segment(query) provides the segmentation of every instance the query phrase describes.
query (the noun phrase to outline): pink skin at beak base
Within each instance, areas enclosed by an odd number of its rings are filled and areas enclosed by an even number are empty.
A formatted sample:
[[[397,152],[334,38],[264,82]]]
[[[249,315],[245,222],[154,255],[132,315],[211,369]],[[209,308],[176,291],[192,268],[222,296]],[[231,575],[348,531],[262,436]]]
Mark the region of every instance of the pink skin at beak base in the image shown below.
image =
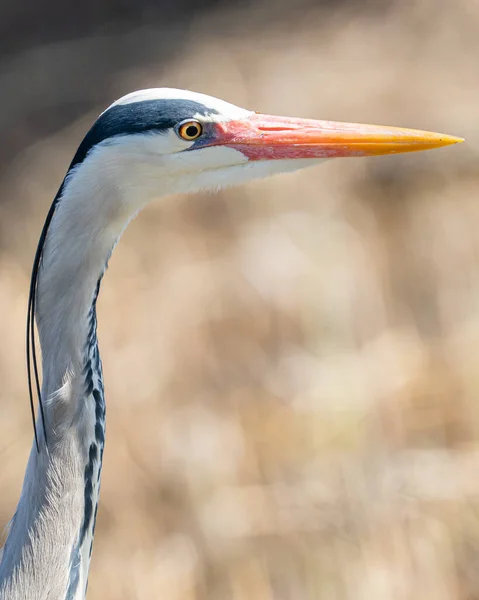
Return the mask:
[[[248,118],[230,121],[218,124],[219,129],[215,144],[229,146],[241,152],[252,161],[260,160],[308,158],[360,157],[420,151],[462,142],[462,138],[430,132],[394,127],[326,121],[255,114]]]

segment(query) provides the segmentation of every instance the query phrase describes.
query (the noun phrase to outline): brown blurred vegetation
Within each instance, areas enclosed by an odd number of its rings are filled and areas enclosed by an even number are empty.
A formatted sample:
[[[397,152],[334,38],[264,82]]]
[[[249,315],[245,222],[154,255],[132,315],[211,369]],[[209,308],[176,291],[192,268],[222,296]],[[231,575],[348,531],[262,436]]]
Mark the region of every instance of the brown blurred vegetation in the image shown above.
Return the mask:
[[[32,438],[25,377],[23,335],[30,264],[44,216],[81,137],[98,112],[119,95],[140,87],[177,86],[208,93],[263,112],[409,126],[465,136],[468,144],[433,152],[386,158],[333,161],[319,167],[210,196],[177,197],[150,207],[132,224],[114,254],[99,303],[100,338],[108,404],[108,430],[101,500],[89,590],[89,599],[248,600],[417,600],[471,600],[479,597],[479,65],[479,3],[469,0],[356,2],[168,3],[105,0],[66,10],[67,3],[4,2],[0,64],[1,199],[0,204],[0,525],[13,515]]]

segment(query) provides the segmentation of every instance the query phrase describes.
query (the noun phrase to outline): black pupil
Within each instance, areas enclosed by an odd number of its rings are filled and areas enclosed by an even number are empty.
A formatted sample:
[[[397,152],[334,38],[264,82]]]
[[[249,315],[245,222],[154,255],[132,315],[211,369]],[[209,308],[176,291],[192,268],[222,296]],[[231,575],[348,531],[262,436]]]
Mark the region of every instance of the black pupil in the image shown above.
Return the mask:
[[[198,126],[196,125],[189,125],[186,129],[186,131],[185,132],[188,137],[195,137],[198,135],[199,131]]]

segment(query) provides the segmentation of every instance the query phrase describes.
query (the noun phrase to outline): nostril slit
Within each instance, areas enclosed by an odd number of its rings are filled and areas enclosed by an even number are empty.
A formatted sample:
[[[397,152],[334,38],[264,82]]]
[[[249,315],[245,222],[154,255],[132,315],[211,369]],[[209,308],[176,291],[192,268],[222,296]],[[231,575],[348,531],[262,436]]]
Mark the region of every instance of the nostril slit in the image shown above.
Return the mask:
[[[258,130],[268,132],[268,131],[272,132],[279,131],[292,131],[298,129],[294,127],[286,127],[282,126],[280,127],[258,126]]]

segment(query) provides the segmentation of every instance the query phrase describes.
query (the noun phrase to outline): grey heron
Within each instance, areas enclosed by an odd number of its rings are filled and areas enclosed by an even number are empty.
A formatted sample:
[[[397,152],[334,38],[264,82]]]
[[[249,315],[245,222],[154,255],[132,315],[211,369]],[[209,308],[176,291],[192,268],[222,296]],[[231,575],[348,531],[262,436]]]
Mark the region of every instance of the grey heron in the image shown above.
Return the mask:
[[[116,101],[99,116],[78,148],[48,214],[37,249],[32,273],[27,323],[27,354],[29,385],[35,435],[18,506],[10,524],[0,563],[0,600],[79,600],[85,598],[97,510],[105,433],[105,405],[101,363],[97,340],[96,304],[101,282],[112,251],[130,220],[151,200],[174,193],[213,190],[282,172],[291,172],[333,157],[358,157],[424,150],[461,142],[460,138],[417,130],[262,115],[205,95],[163,87],[135,92]],[[39,336],[42,364],[41,386],[35,348],[35,331]],[[35,423],[33,391],[38,395],[39,414]]]

